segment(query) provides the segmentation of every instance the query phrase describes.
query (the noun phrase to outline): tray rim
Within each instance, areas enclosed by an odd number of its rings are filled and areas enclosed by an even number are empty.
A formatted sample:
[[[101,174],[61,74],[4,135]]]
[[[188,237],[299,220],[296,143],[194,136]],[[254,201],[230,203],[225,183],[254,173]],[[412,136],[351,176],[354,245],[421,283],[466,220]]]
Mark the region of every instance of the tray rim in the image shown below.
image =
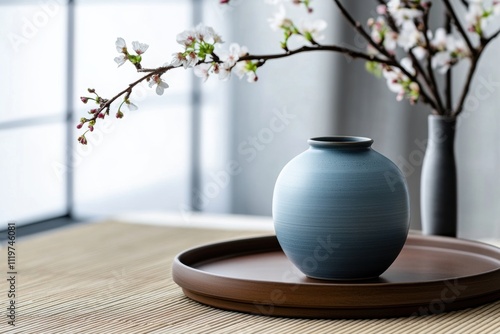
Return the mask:
[[[261,314],[253,309],[249,309],[249,304],[259,305],[263,293],[256,293],[255,299],[241,298],[222,293],[216,294],[208,292],[212,287],[198,284],[191,284],[190,279],[202,283],[206,280],[217,280],[224,283],[242,286],[257,286],[267,291],[277,285],[285,289],[298,285],[293,282],[277,282],[266,280],[245,279],[210,273],[194,267],[204,262],[210,262],[245,255],[279,251],[280,247],[275,235],[246,238],[239,238],[210,243],[190,248],[180,253],[175,257],[172,268],[173,279],[183,290],[186,296],[201,303],[225,309]],[[374,282],[324,281],[299,283],[299,287],[309,289],[342,289],[347,293],[351,291],[371,289],[399,290],[403,289],[414,290],[425,288],[429,290],[443,289],[443,283],[452,281],[467,286],[474,285],[476,281],[485,282],[500,280],[500,265],[495,269],[468,275],[432,280],[409,282]],[[464,239],[436,236],[430,236],[415,234],[409,234],[408,239],[410,246],[453,250],[486,257],[500,262],[500,248],[486,243]],[[293,300],[277,306],[273,315],[284,316],[315,317],[324,317],[324,309],[338,310],[345,317],[346,306],[338,305],[327,305],[323,302],[311,302],[301,305],[295,304]],[[446,311],[482,304],[500,299],[500,283],[497,289],[485,291],[485,289],[474,292],[467,291],[462,297],[447,305]],[[188,264],[184,263],[185,258],[197,253],[223,246],[235,246],[239,243],[266,243],[254,251],[243,251],[209,258],[204,261],[195,261]],[[402,308],[395,316],[405,316],[408,311],[402,309],[411,308],[423,305],[423,301],[409,300],[389,305],[381,305],[387,309]],[[364,318],[369,310],[376,311],[374,303],[368,300],[365,304],[355,306],[357,314]],[[301,310],[308,314],[295,314],[289,310],[294,309]],[[483,252],[475,252],[462,249],[468,246],[475,250],[479,249]],[[319,311],[311,313],[303,308],[315,308]],[[443,242],[447,247],[439,246]],[[354,314],[351,318],[360,318]],[[375,312],[380,318],[382,314]],[[430,300],[424,298],[427,304]],[[269,247],[270,243],[276,246]],[[264,300],[261,304],[266,305]],[[325,316],[330,318],[335,316]]]
[[[206,275],[234,280],[258,282],[268,282],[257,280],[247,280],[239,278],[218,275],[189,266],[183,263],[179,258],[186,255],[191,252],[198,251],[202,249],[227,244],[236,244],[245,241],[253,241],[274,239],[275,235],[260,236],[247,238],[238,238],[203,244],[189,248],[179,253],[175,256],[174,263],[178,261],[180,265],[190,268],[191,270],[200,272]],[[418,282],[403,282],[397,283],[391,282],[369,283],[363,283],[362,281],[336,280],[324,280],[316,279],[323,282],[313,283],[303,283],[303,285],[328,285],[341,284],[344,286],[370,286],[415,284],[437,282],[442,282],[443,279],[429,280]],[[500,264],[500,248],[493,245],[482,242],[465,239],[436,236],[430,236],[414,234],[410,234],[407,240],[414,239],[422,239],[437,240],[442,239],[448,241],[459,240],[459,244],[466,243],[470,245],[482,247],[498,253],[498,260]],[[226,256],[222,256],[208,260],[195,263],[212,262],[222,259],[226,259],[240,256],[261,253],[268,251],[278,251],[272,247],[271,249],[261,249],[254,251],[237,253]],[[500,271],[500,266],[495,269],[475,274],[456,277],[452,277],[443,280],[461,278],[462,279]],[[485,256],[484,254],[479,254],[475,253],[473,254]],[[294,284],[292,283],[279,283],[282,284]],[[434,248],[444,248],[442,247],[431,247]]]

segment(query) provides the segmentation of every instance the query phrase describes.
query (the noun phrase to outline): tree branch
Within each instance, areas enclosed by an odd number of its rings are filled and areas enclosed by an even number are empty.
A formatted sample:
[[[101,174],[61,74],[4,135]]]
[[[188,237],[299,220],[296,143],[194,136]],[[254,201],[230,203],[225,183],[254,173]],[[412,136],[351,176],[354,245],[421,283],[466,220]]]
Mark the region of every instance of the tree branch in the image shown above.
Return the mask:
[[[410,58],[412,59],[412,63],[416,71],[418,77],[418,75],[420,75],[425,83],[425,88],[431,92],[432,94],[433,92],[433,88],[432,90],[431,84],[428,77],[427,76],[420,63],[412,51],[410,49],[409,54]],[[421,91],[423,90],[422,84],[418,81],[415,81],[419,84]],[[425,95],[429,96],[429,94],[425,92]]]
[[[487,38],[485,38],[482,42],[483,47],[485,46],[495,38],[499,35],[500,35],[500,29]]]
[[[118,99],[121,96],[125,94],[130,94],[132,90],[136,85],[149,78],[155,75],[161,75],[171,69],[176,68],[173,66],[164,66],[166,67],[161,67],[154,69],[138,69],[138,72],[149,72],[145,75],[128,85],[128,87],[119,92],[115,96],[101,104],[95,113],[93,117],[87,120],[88,121],[97,120],[100,112],[110,107],[112,103]]]
[[[445,88],[446,110],[449,115],[451,115],[453,106],[451,105],[453,104],[452,99],[452,68],[450,65],[450,67],[446,73],[445,80]],[[450,34],[452,30],[451,19],[450,15],[447,12],[445,15],[445,29],[447,34]]]
[[[360,23],[355,20],[348,12],[345,7],[341,4],[339,0],[334,0],[334,1],[344,17],[348,20],[351,25],[357,32],[361,34],[364,39],[380,53],[389,58],[393,58],[394,60],[394,56],[393,56],[386,51],[382,46],[377,43],[375,43],[371,37],[363,28]]]
[[[434,72],[432,68],[432,56],[431,52],[429,36],[426,34],[429,29],[428,23],[429,15],[429,10],[428,8],[424,10],[423,17],[424,32],[423,33],[424,37],[427,47],[427,54],[426,58],[427,67],[427,71],[430,81],[430,85],[438,108],[437,113],[441,115],[447,113],[444,109],[439,90],[436,79],[435,80]]]
[[[359,58],[375,62],[392,66],[397,66],[397,62],[391,59],[386,59],[371,55],[361,52],[346,48],[333,45],[323,45],[317,44],[314,46],[304,46],[300,48],[293,50],[288,51],[285,53],[276,54],[260,55],[248,55],[240,57],[239,61],[253,60],[257,60],[261,62],[264,62],[268,60],[283,58],[291,56],[297,54],[305,52],[318,51],[328,51],[341,53],[348,56],[352,58]]]
[[[408,72],[395,57],[395,56],[387,52],[387,50],[373,40],[369,34],[364,30],[360,23],[355,20],[349,13],[339,0],[334,0],[334,1],[344,17],[345,17],[354,29],[361,34],[363,38],[379,52],[386,57],[394,62],[394,66],[400,69],[402,72],[404,74],[414,82],[415,82],[422,88],[422,84],[417,77]],[[436,109],[436,102],[424,91],[426,90],[421,89],[421,94],[423,98],[423,101],[431,106],[431,108]],[[425,74],[424,77],[425,80]]]
[[[470,51],[474,56],[478,53],[476,49],[473,45],[469,37],[460,22],[458,18],[456,13],[451,5],[449,0],[443,0],[443,2],[451,18],[458,30],[461,35],[464,39]]]
[[[452,113],[452,116],[457,117],[462,111],[464,106],[465,100],[468,94],[471,83],[477,66],[477,62],[478,58],[473,58],[471,61],[471,66],[468,72],[459,102],[456,109],[454,113]]]
[[[465,8],[469,8],[469,3],[465,0],[461,0],[461,1]]]

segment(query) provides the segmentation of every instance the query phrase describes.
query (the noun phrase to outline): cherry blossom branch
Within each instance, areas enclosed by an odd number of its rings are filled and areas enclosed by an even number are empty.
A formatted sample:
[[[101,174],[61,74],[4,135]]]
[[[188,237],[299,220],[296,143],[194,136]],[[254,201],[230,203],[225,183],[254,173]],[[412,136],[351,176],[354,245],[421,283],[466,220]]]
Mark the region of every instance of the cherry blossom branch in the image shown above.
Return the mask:
[[[451,114],[452,112],[453,105],[452,86],[452,77],[453,77],[452,73],[452,68],[450,67],[446,73],[445,80],[445,86],[446,106],[446,110],[448,110]],[[448,35],[452,32],[451,18],[449,14],[445,12],[445,30]],[[466,5],[468,6],[467,2]]]
[[[476,53],[472,56],[471,63],[465,82],[457,107],[452,116],[457,117],[463,110],[466,98],[467,98],[471,84],[481,56],[489,42],[491,42],[500,32],[498,32],[487,38],[483,39],[481,45],[476,49]]]
[[[449,0],[443,0],[443,2],[447,10],[447,11],[463,39],[464,39],[471,53],[475,56],[477,52],[476,48],[473,45],[468,35],[461,24],[455,11],[451,5]]]
[[[77,139],[83,144],[87,143],[85,135],[88,131],[93,131],[96,122],[98,118],[103,118],[108,115],[112,103],[116,101],[120,97],[124,96],[122,104],[126,103],[130,106],[129,96],[131,95],[133,88],[143,81],[148,81],[152,80],[159,85],[161,84],[160,76],[172,69],[182,67],[182,64],[164,66],[157,68],[142,68],[139,63],[133,63],[137,72],[146,74],[130,84],[124,89],[109,99],[102,98],[96,93],[94,89],[89,89],[89,92],[95,94],[97,98],[85,97],[80,98],[85,103],[92,99],[99,104],[99,107],[90,111],[91,117],[82,117],[77,128],[82,128],[84,124],[89,123],[88,130]],[[239,62],[257,61],[256,68],[264,65],[267,60],[279,59],[301,53],[319,51],[330,51],[344,54],[352,58],[360,58],[369,61],[373,61],[390,66],[396,66],[393,60],[378,57],[346,48],[333,45],[321,45],[314,41],[310,41],[314,46],[306,46],[293,50],[288,50],[284,53],[261,55],[254,55],[246,54],[240,57],[232,66],[229,71]],[[215,64],[223,65],[224,62],[212,51],[210,54],[210,59],[200,60],[195,64],[198,66],[203,64],[211,66]],[[116,117],[121,119],[123,115],[119,107]]]
[[[246,55],[239,58],[240,61],[255,60],[259,61],[262,65],[268,60],[270,60],[288,57],[297,54],[305,52],[318,51],[330,51],[344,54],[354,59],[358,58],[379,63],[384,64],[391,66],[396,66],[399,64],[392,59],[386,59],[365,53],[346,48],[333,45],[322,45],[316,43],[315,46],[304,46],[294,50],[289,50],[285,53],[262,55]]]
[[[112,103],[125,94],[127,94],[127,98],[130,95],[134,87],[145,80],[149,79],[155,75],[161,75],[170,70],[176,67],[173,66],[164,66],[166,67],[161,67],[154,69],[137,69],[137,72],[147,72],[149,73],[129,84],[127,88],[122,90],[110,99],[105,100],[100,106],[94,114],[95,115],[86,121],[92,120],[96,120],[98,117],[100,112],[110,107]]]
[[[430,80],[430,84],[432,91],[433,91],[439,114],[445,114],[448,112],[444,108],[442,103],[441,96],[434,73],[432,66],[432,59],[433,55],[429,49],[426,56],[427,70],[428,75]],[[428,22],[429,18],[429,10],[430,6],[423,9],[423,19],[424,33],[423,33],[426,45],[430,47],[431,43],[427,31],[429,30],[429,26]]]
[[[476,58],[471,61],[471,66],[468,72],[459,102],[455,111],[452,115],[456,117],[462,112],[466,97],[467,97],[469,91],[473,76],[474,76],[477,65],[477,59],[479,58]]]
[[[484,39],[481,41],[483,45],[484,46],[485,46],[499,35],[500,35],[500,29],[498,30],[490,36],[489,37]]]
[[[123,114],[120,109],[123,104],[126,103],[131,111],[131,107],[138,108],[130,102],[129,98],[134,87],[145,80],[152,80],[152,78],[160,78],[160,76],[169,70],[176,67],[174,66],[163,66],[153,70],[143,70],[139,63],[133,63],[138,72],[150,72],[130,84],[127,87],[110,99],[106,99],[99,96],[94,89],[88,89],[88,93],[95,94],[95,98],[91,97],[80,97],[81,101],[86,104],[90,100],[95,101],[100,107],[92,109],[88,113],[94,116],[89,118],[85,117],[80,118],[80,122],[77,126],[78,130],[82,128],[84,124],[88,123],[88,129],[82,135],[78,137],[78,140],[81,144],[86,145],[87,141],[85,134],[94,130],[94,126],[99,118],[105,118],[109,113],[111,105],[121,96],[125,95],[122,103],[118,109],[116,116],[118,118],[122,118]],[[155,82],[159,85],[160,85],[160,82]]]
[[[480,34],[480,44],[477,48],[471,47],[471,64],[465,80],[465,83],[460,96],[459,101],[455,110],[452,114],[453,117],[457,117],[463,111],[466,99],[468,95],[472,80],[476,71],[479,60],[487,45],[495,38],[500,34],[500,29],[488,37],[484,37]],[[465,31],[461,25],[458,21],[456,17],[457,16],[453,17],[453,11],[448,11],[452,19],[457,27],[460,31]],[[449,4],[448,0],[442,0],[446,3]],[[470,42],[467,38],[465,42],[469,41]]]
[[[433,91],[430,79],[426,74],[417,58],[414,53],[413,48],[411,48],[408,52],[411,59],[414,67],[416,71],[424,81],[426,85],[425,90]],[[389,26],[392,30],[398,34],[401,33],[393,17],[386,13],[385,16]],[[387,2],[384,0],[376,0],[380,5],[387,6]],[[421,84],[420,87],[422,89],[424,88]]]
[[[339,0],[334,0],[334,1],[344,17],[345,17],[354,29],[373,47],[380,53],[389,58],[395,58],[391,55],[383,47],[374,41],[371,37],[365,30],[360,23],[353,18],[347,10],[341,3]]]
[[[469,3],[465,0],[460,0],[464,6],[465,8],[469,8]]]
[[[419,61],[412,50],[409,50],[409,55],[412,61],[412,64],[414,67],[418,76],[422,77],[423,80],[425,84],[425,89],[429,91],[430,91],[430,93],[428,92],[424,94],[422,93],[423,96],[430,95],[435,95],[434,87],[433,87],[431,82],[429,78],[426,74]],[[424,87],[421,82],[416,80],[413,81],[417,82],[420,86],[422,91]]]
[[[160,96],[169,85],[160,78],[168,71],[177,68],[192,68],[195,75],[207,79],[211,75],[216,75],[222,80],[227,80],[233,72],[241,78],[246,75],[249,82],[257,81],[257,70],[268,61],[292,56],[301,53],[323,51],[336,52],[351,58],[367,60],[366,67],[369,72],[378,75],[383,74],[390,90],[398,94],[396,100],[408,99],[410,103],[422,102],[429,105],[436,114],[457,117],[462,111],[481,55],[489,43],[500,34],[500,29],[489,36],[484,36],[482,20],[500,13],[500,3],[494,2],[492,8],[485,8],[481,5],[474,4],[474,8],[464,0],[460,1],[468,9],[467,30],[479,37],[478,47],[474,47],[465,28],[460,22],[450,0],[442,0],[446,8],[445,21],[445,29],[438,28],[431,42],[429,23],[431,1],[389,0],[378,0],[377,12],[380,16],[376,20],[370,17],[367,30],[349,13],[340,0],[333,1],[343,16],[353,28],[369,44],[365,52],[334,45],[323,45],[316,42],[323,38],[321,31],[325,29],[327,23],[322,20],[304,21],[298,26],[286,15],[283,8],[270,20],[271,28],[284,32],[284,39],[281,43],[282,53],[257,55],[248,53],[247,48],[234,43],[229,46],[229,53],[215,54],[216,43],[222,43],[222,38],[213,29],[202,24],[193,29],[184,31],[177,36],[177,42],[183,46],[183,51],[175,53],[170,65],[154,68],[142,68],[141,62],[143,53],[148,49],[148,45],[135,41],[131,43],[136,54],[130,53],[123,38],[118,38],[115,45],[119,55],[114,60],[120,66],[127,62],[131,62],[139,73],[146,73],[110,99],[99,96],[94,89],[88,89],[89,93],[95,95],[81,97],[82,102],[86,103],[91,100],[97,103],[98,107],[89,111],[90,116],[81,118],[77,128],[81,129],[85,123],[89,127],[78,139],[79,143],[86,144],[85,134],[89,131],[93,131],[97,120],[109,115],[111,104],[122,98],[116,114],[117,119],[123,117],[122,106],[127,106],[130,111],[138,108],[129,100],[133,89],[141,82],[148,81],[150,87],[156,85],[156,93]],[[471,62],[456,108],[453,108],[452,83],[452,66],[467,57]],[[303,37],[308,44],[299,48],[290,50],[288,46],[288,39],[293,36]],[[434,73],[437,67],[445,76],[444,97]],[[309,0],[294,0],[293,4],[306,6],[308,12],[312,11]],[[402,48],[407,54],[399,59],[396,55],[397,47]],[[459,38],[452,35],[454,28],[458,31]],[[221,0],[220,4],[228,4],[231,0]]]
[[[334,1],[344,17],[345,17],[354,29],[359,32],[364,39],[379,52],[388,58],[394,61],[395,65],[394,66],[401,70],[404,74],[414,82],[416,82],[422,89],[422,84],[418,78],[407,71],[395,57],[395,56],[391,54],[384,48],[373,40],[369,34],[363,29],[362,25],[353,18],[347,10],[342,4],[339,0],[334,0]],[[425,90],[421,89],[421,93],[423,100],[423,102],[429,104],[431,108],[436,109],[436,103],[428,94]]]

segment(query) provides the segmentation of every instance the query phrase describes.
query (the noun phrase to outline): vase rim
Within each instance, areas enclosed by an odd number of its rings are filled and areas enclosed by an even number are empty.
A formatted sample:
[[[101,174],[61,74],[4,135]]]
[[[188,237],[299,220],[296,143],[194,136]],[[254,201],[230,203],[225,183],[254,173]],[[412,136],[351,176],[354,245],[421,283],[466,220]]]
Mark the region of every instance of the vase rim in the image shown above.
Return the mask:
[[[430,118],[445,120],[447,120],[451,121],[456,120],[456,117],[447,115],[442,115],[430,114],[429,117]]]
[[[366,137],[354,136],[323,136],[321,137],[313,137],[308,140],[308,144],[313,147],[331,148],[346,147],[354,148],[369,147],[375,142],[370,138]]]

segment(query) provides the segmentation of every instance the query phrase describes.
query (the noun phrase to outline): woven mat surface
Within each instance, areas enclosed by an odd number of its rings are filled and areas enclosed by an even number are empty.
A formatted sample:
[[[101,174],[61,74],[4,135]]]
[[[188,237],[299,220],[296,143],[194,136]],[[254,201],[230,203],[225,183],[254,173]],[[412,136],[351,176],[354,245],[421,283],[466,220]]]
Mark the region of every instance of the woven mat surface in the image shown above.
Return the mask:
[[[179,287],[171,280],[171,266],[174,256],[185,249],[205,243],[234,238],[263,235],[257,232],[227,231],[166,227],[105,222],[77,226],[40,235],[17,243],[18,296],[17,300],[18,308],[15,328],[8,325],[5,313],[7,284],[4,278],[0,284],[2,307],[0,326],[0,333],[316,333],[483,333],[500,333],[500,301],[473,309],[422,317],[367,320],[326,320],[277,318],[224,311],[205,306],[186,298]],[[2,246],[1,257],[2,269],[6,273],[6,247]]]

